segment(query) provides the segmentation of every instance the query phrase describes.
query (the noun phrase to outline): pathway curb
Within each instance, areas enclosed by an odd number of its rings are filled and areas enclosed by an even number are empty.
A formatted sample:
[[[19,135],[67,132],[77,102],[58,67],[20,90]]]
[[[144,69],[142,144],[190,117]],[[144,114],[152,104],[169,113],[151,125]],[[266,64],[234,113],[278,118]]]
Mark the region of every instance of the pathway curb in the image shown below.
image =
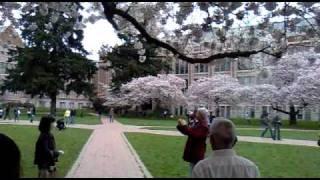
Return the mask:
[[[144,174],[144,178],[153,178],[153,177],[146,167],[145,166],[143,162],[141,160],[139,156],[128,140],[122,131],[121,135],[124,140],[129,148],[130,151],[134,157],[136,161],[137,162],[140,169],[143,173]]]
[[[89,144],[92,140],[93,138],[94,130],[93,130],[90,136],[85,144],[81,150],[78,157],[72,166],[72,167],[69,171],[65,177],[66,178],[72,178],[74,173],[79,166],[80,164],[81,159],[82,159],[84,154],[87,149]]]

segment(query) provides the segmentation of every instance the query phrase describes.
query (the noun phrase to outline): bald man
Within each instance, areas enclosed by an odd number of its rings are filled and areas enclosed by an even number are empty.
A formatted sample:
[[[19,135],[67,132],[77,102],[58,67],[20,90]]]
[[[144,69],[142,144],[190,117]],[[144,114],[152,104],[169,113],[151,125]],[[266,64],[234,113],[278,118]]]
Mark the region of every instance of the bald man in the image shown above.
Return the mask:
[[[254,163],[247,159],[243,157],[237,155],[233,149],[234,145],[235,145],[237,140],[235,132],[235,127],[232,121],[224,118],[216,118],[210,128],[209,137],[210,135],[210,141],[213,152],[210,156],[203,160],[197,163],[193,170],[192,175],[193,178],[256,178],[260,176],[258,168]]]

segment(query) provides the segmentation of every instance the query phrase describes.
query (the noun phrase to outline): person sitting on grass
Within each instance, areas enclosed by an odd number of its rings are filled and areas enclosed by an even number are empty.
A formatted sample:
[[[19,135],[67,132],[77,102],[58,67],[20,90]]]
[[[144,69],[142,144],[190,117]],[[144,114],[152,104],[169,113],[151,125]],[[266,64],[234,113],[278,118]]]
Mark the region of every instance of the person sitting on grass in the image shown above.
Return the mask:
[[[210,134],[209,132],[210,141],[213,153],[203,160],[197,163],[192,173],[192,178],[256,178],[260,176],[258,168],[254,163],[247,159],[243,157],[237,155],[233,149],[237,141],[235,129],[235,126],[232,121],[221,117],[215,119],[213,123],[210,127]]]
[[[39,126],[40,135],[36,143],[35,149],[35,153],[34,164],[38,165],[38,171],[39,169],[38,176],[40,178],[51,178],[55,177],[56,173],[56,169],[55,164],[58,160],[59,155],[64,153],[62,152],[64,151],[57,151],[56,148],[55,138],[51,132],[55,120],[53,117],[49,116],[44,116],[46,117],[42,117]]]
[[[195,119],[198,121],[194,124],[192,125],[188,125],[186,121],[181,119],[178,120],[178,122],[177,129],[183,134],[188,136],[187,142],[185,146],[183,158],[185,161],[189,162],[190,168],[190,177],[194,167],[200,160],[204,159],[204,157],[206,149],[206,137],[207,139],[209,129],[208,128],[208,112],[206,108],[199,108],[196,113]]]
[[[21,174],[21,153],[18,147],[14,141],[12,139],[5,135],[0,133],[0,179],[16,179],[20,178]]]

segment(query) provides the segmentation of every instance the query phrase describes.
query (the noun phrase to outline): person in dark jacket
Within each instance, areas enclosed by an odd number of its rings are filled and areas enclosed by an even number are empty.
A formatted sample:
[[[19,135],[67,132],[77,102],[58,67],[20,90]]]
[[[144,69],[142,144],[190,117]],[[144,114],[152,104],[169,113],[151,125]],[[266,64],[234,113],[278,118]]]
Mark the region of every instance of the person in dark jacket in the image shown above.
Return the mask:
[[[8,105],[5,109],[4,119],[5,121],[8,117],[10,121],[11,118],[10,113],[10,106]]]
[[[70,124],[74,124],[74,122],[76,114],[76,110],[74,109],[72,109],[70,113]]]
[[[17,145],[12,139],[5,135],[0,133],[0,179],[16,179],[20,178],[21,174],[21,153],[18,146]]]
[[[209,130],[208,127],[208,113],[207,109],[203,108],[199,108],[197,111],[195,119],[197,120],[193,126],[189,126],[186,121],[179,119],[178,123],[177,128],[181,133],[188,136],[188,138],[185,146],[183,158],[185,161],[190,163],[190,176],[192,173],[193,168],[200,160],[204,159],[206,148],[206,139],[208,135]]]
[[[51,132],[52,127],[55,120],[53,117],[49,116],[44,116],[46,117],[42,117],[39,126],[40,135],[36,143],[34,164],[38,165],[38,171],[39,169],[38,177],[41,178],[48,178],[55,177],[56,169],[55,164],[58,160],[59,155],[63,153],[63,151],[58,151],[56,150],[56,146],[55,139]]]

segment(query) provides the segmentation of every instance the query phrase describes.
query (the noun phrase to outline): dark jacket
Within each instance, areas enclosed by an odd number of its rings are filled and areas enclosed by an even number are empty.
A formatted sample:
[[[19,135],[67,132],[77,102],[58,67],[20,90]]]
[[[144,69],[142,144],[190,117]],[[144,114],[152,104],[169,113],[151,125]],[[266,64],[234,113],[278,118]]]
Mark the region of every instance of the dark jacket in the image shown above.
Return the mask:
[[[59,154],[56,150],[56,146],[54,136],[50,133],[41,133],[36,143],[35,154],[34,164],[37,164],[38,166],[45,167],[54,166],[57,161]]]
[[[189,127],[186,125],[184,126],[178,125],[177,128],[180,132],[188,136],[184,151],[183,159],[188,162],[195,163],[195,164],[199,161],[203,159],[204,159],[206,148],[206,139],[208,135],[209,130],[207,124],[205,123],[201,123],[197,122],[193,127]]]

